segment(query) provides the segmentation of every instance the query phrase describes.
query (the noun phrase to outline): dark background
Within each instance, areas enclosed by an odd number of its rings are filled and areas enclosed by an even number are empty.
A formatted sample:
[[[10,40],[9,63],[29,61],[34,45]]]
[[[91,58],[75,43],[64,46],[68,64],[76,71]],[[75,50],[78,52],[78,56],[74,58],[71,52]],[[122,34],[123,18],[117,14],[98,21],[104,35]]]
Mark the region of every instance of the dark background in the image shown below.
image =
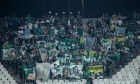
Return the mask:
[[[3,17],[7,15],[12,15],[14,13],[19,17],[24,17],[28,15],[26,14],[30,14],[33,17],[42,17],[43,15],[48,13],[48,11],[52,11],[54,13],[58,12],[59,13],[64,12],[62,11],[66,11],[67,15],[68,14],[69,10],[69,3],[68,5],[69,0],[2,0],[0,3],[0,17]],[[139,12],[140,12],[140,1],[138,0],[85,0],[85,17],[98,17],[102,16],[102,14],[107,12],[111,15],[114,12],[118,14],[119,12],[123,15],[128,15],[128,13],[130,13],[134,11]],[[82,14],[82,0],[71,0],[71,11],[75,13],[79,10],[80,10]]]

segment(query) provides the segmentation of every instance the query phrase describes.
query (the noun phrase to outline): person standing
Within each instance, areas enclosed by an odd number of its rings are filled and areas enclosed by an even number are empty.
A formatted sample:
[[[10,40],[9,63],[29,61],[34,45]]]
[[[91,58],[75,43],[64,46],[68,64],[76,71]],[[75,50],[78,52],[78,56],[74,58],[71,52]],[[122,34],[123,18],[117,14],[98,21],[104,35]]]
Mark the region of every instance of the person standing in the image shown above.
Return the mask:
[[[135,43],[134,41],[135,49],[136,53],[139,54],[139,48],[140,44],[139,46],[140,42],[138,38],[139,37],[135,37]]]
[[[80,48],[83,49],[84,47],[85,40],[84,36],[81,36],[80,39]]]

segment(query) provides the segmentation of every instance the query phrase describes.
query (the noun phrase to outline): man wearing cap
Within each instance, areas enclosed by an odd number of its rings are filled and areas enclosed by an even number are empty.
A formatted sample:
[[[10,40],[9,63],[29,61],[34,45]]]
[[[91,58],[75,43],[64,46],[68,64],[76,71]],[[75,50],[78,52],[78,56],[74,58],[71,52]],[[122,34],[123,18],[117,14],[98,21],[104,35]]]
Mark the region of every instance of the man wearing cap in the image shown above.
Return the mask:
[[[72,12],[70,12],[69,17],[70,21],[73,26],[74,23],[74,16]]]
[[[66,16],[65,12],[62,12],[61,18],[63,23],[65,22]]]
[[[50,19],[52,15],[52,12],[50,10],[48,16],[47,14],[47,19]]]
[[[58,13],[55,13],[54,19],[55,19],[54,23],[55,25],[56,27],[59,19]]]

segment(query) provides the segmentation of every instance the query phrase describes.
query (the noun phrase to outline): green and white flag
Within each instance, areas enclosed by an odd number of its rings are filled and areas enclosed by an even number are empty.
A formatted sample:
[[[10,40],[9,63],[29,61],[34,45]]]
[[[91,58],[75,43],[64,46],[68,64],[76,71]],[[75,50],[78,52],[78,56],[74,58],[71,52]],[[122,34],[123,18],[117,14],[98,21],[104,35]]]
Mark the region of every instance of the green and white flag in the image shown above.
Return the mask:
[[[8,53],[9,49],[3,49],[3,55],[2,59],[5,60],[9,60],[9,58]]]
[[[134,37],[133,33],[130,32],[127,34],[129,38],[134,38]]]
[[[47,47],[56,46],[57,44],[56,43],[52,43],[48,42],[47,45]]]
[[[60,66],[59,61],[57,61],[52,64],[50,66],[52,72],[54,77],[60,74]]]
[[[102,40],[104,48],[105,47],[107,47],[107,52],[111,47],[111,42],[107,40]]]
[[[15,49],[13,48],[9,48],[11,47],[7,48],[3,48],[3,54],[2,59],[5,60],[10,60],[11,57],[14,56],[11,52],[14,51],[15,53]]]
[[[90,62],[91,60],[92,59],[88,56],[83,56],[82,59],[83,57],[83,61]]]
[[[53,49],[49,51],[49,57],[52,57],[52,55],[54,52],[56,57],[59,52],[58,50],[54,49]]]

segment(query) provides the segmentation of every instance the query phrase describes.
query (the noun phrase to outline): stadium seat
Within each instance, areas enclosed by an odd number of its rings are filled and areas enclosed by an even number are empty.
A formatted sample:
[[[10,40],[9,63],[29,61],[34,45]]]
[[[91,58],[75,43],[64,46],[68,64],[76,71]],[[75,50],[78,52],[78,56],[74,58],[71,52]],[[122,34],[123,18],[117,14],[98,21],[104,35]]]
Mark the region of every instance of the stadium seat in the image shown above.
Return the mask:
[[[118,78],[118,76],[117,75],[113,75],[112,78]]]
[[[130,81],[126,81],[126,84],[131,84]]]
[[[139,78],[139,74],[133,74],[135,79]]]
[[[140,55],[135,58],[140,59]]]
[[[136,71],[132,71],[132,74],[138,74],[138,72]]]
[[[116,81],[115,84],[120,84],[120,81]]]
[[[96,79],[94,80],[93,81],[94,84],[98,83],[98,80]]]
[[[103,80],[101,83],[101,80],[99,84],[104,84]]]
[[[133,59],[132,62],[137,62],[138,60],[137,59]]]
[[[140,67],[139,65],[135,65],[135,69],[139,69]]]
[[[6,71],[6,69],[2,67],[1,69],[2,71]]]
[[[129,78],[125,78],[125,79],[122,80],[124,81],[130,81],[130,79]]]
[[[8,72],[7,71],[3,71],[4,76],[5,75],[8,75]]]
[[[41,81],[40,80],[36,80],[36,82],[37,84],[41,84]]]
[[[86,83],[86,80],[84,79],[81,80],[83,81],[81,82]]]
[[[139,65],[138,62],[134,62],[134,65]]]
[[[121,81],[121,84],[126,84],[125,81]]]
[[[48,83],[51,84],[54,82],[52,80],[48,80]]]
[[[102,79],[98,79],[98,82],[102,82],[104,80]]]
[[[134,76],[129,74],[128,78],[132,79],[133,77]]]
[[[134,65],[134,63],[133,62],[129,62],[128,65]]]
[[[113,79],[108,79],[108,81],[113,81]]]
[[[124,68],[120,70],[122,71],[120,72],[126,72]]]
[[[129,69],[129,65],[126,65],[125,68],[128,69]]]
[[[109,82],[107,81],[105,82],[103,83],[105,84],[109,84]]]
[[[58,83],[61,84],[65,81],[63,80],[59,80]]]
[[[138,64],[140,65],[140,60],[139,58]]]
[[[108,80],[109,79],[104,79],[104,82],[107,82]]]
[[[3,76],[2,81],[5,82],[6,80],[5,76],[4,78]]]
[[[136,67],[133,65],[129,65],[130,69],[131,69]]]
[[[122,72],[122,75],[127,75],[127,72]]]
[[[122,77],[122,75],[119,74],[118,77],[120,80]]]
[[[122,77],[121,79],[117,79],[120,81],[124,81],[124,79]]]
[[[2,70],[3,66],[4,65],[0,65],[0,69]]]
[[[128,75],[124,75],[121,77],[125,78],[128,78]]]
[[[132,72],[130,71],[128,72],[126,73],[128,74],[132,74]]]
[[[140,80],[138,78],[137,83],[140,84]]]
[[[51,82],[55,82],[58,83],[58,80],[54,80]]]
[[[115,82],[113,81],[109,81],[109,84],[115,84]]]
[[[126,72],[130,72],[131,71],[130,68],[126,68],[128,69],[125,68],[125,70]]]
[[[136,80],[132,79],[130,81],[131,84],[136,84]]]
[[[121,72],[117,72],[117,75],[121,75]]]
[[[117,78],[113,78],[113,81],[119,81],[119,79]]]

